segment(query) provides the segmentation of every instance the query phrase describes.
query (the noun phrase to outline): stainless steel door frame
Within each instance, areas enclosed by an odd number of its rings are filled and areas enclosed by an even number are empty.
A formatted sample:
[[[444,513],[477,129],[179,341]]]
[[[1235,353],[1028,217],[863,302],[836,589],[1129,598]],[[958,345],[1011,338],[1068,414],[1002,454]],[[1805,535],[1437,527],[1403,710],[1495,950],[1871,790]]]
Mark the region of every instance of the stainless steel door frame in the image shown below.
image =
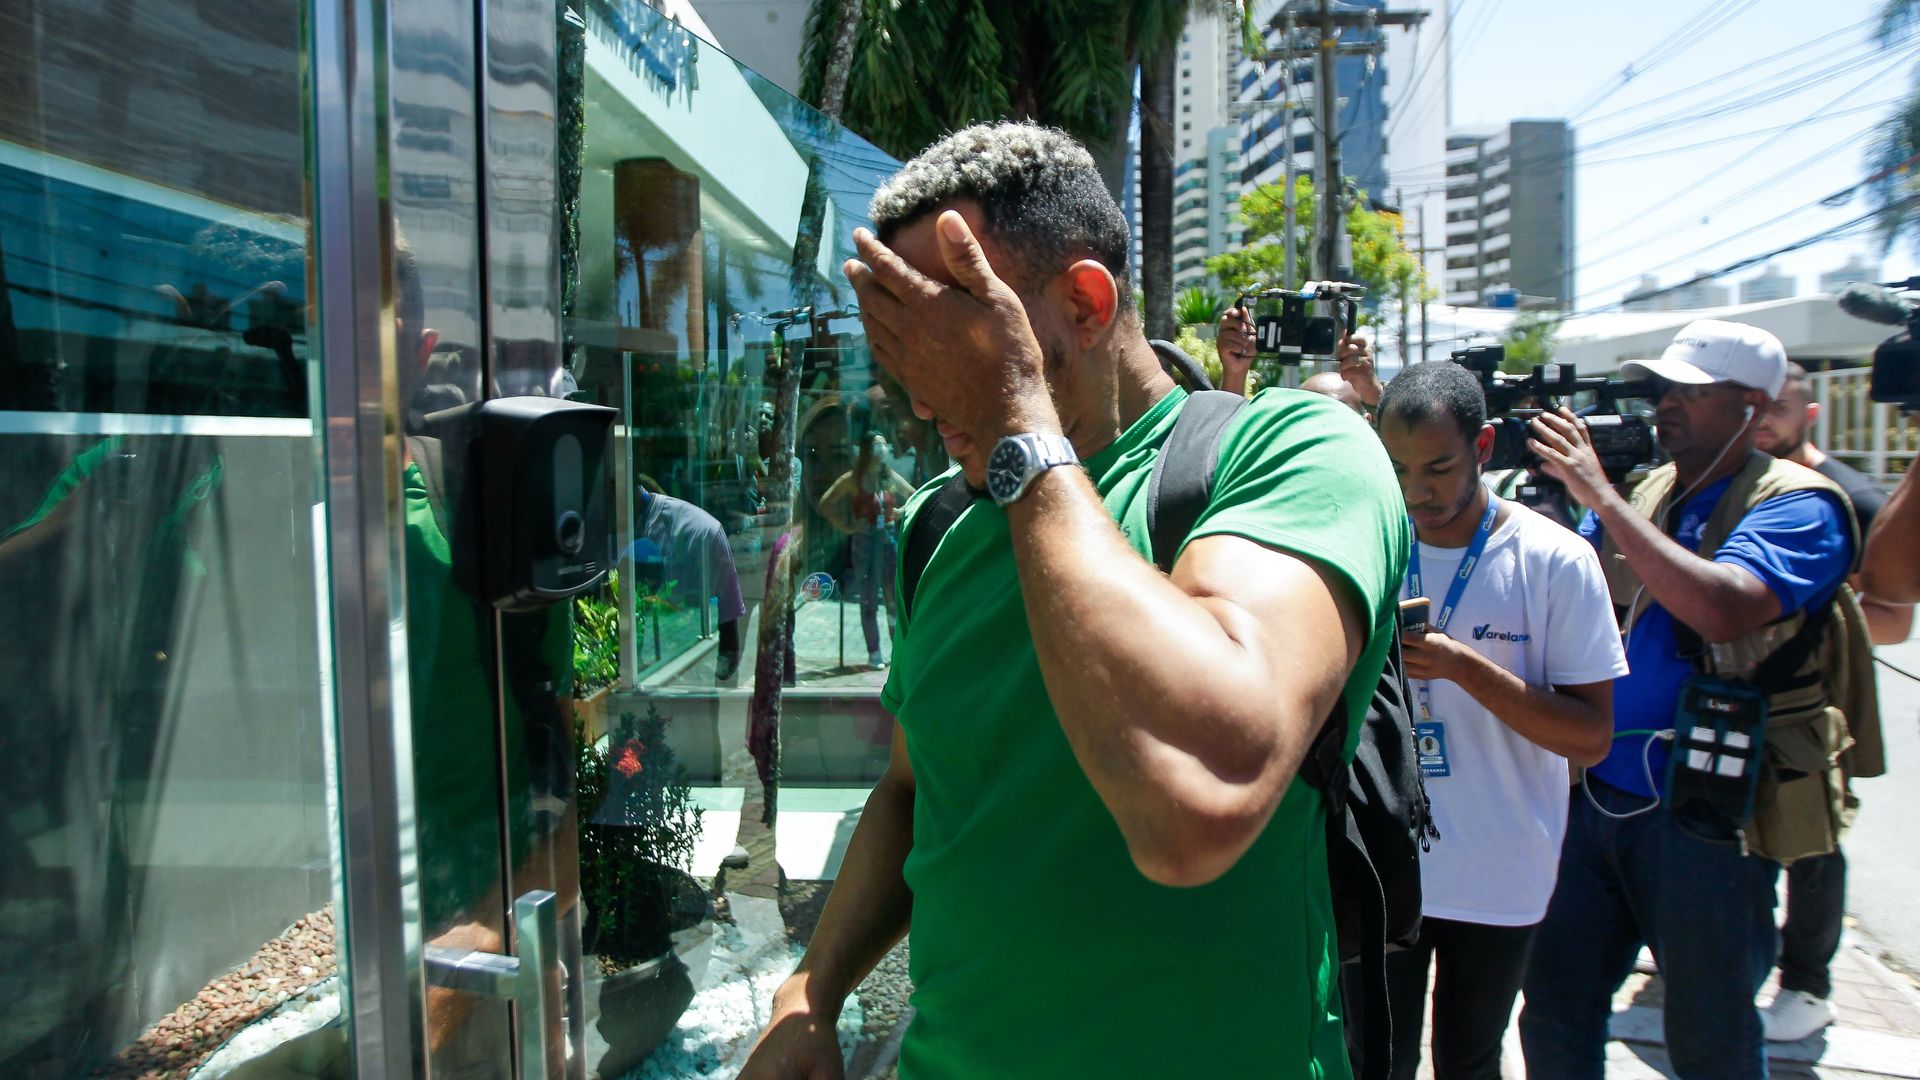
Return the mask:
[[[403,14],[384,0],[313,0],[310,12],[313,176],[311,191],[323,368],[329,576],[341,789],[345,908],[340,940],[348,958],[351,1059],[360,1077],[424,1076],[432,1071],[426,1036],[427,962],[414,790],[415,763],[407,633],[405,465],[408,403],[403,397],[423,326],[396,328],[407,297],[396,273],[400,210],[435,219],[437,236],[414,238],[439,245],[450,271],[437,284],[457,282],[465,235],[479,247],[474,318],[439,322],[440,332],[479,346],[482,394],[547,393],[560,366],[555,8],[551,0],[412,0]],[[445,170],[438,178],[408,171],[409,156],[396,143],[421,116],[458,129],[478,119],[478,145],[467,153],[464,131],[456,130],[433,165]],[[518,942],[521,960],[541,970],[560,960],[578,973],[578,919],[569,914],[552,940]],[[493,687],[502,767],[522,747],[506,745],[505,688]],[[577,977],[569,985],[575,1067],[581,1064]],[[522,1033],[523,1044],[538,1045],[557,1036],[555,1017]],[[502,808],[502,877],[510,880],[510,815]],[[443,183],[452,195],[426,185],[410,196],[408,186],[424,179]],[[422,36],[438,14],[451,34]],[[530,890],[506,879],[509,899]],[[415,81],[430,67],[438,82]]]
[[[386,203],[385,103],[379,100],[377,64],[384,58],[385,10],[380,0],[313,0],[310,30],[313,109],[312,197],[322,363],[328,555],[342,815],[344,904],[340,941],[348,961],[348,1013],[354,1074],[363,1077],[412,1077],[424,1073],[423,998],[418,886],[412,816],[412,749],[409,729],[400,492],[401,452],[390,228]]]

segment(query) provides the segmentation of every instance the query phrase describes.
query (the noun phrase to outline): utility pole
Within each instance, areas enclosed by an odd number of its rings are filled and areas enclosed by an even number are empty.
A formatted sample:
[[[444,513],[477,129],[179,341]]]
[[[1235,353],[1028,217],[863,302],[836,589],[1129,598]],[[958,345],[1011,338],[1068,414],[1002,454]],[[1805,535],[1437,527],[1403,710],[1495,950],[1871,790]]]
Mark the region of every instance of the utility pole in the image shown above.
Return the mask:
[[[1316,49],[1315,104],[1318,114],[1316,159],[1319,182],[1317,188],[1320,197],[1316,220],[1321,223],[1316,240],[1315,269],[1321,281],[1347,280],[1351,271],[1343,275],[1339,241],[1345,237],[1344,179],[1340,164],[1339,100],[1336,65],[1336,52],[1340,30],[1334,21],[1333,0],[1319,0],[1318,39]]]
[[[1316,62],[1314,111],[1317,119],[1315,177],[1318,200],[1311,272],[1321,280],[1340,280],[1351,276],[1351,255],[1345,227],[1346,197],[1344,178],[1340,170],[1339,93],[1337,79],[1337,59],[1343,56],[1377,57],[1385,48],[1378,39],[1342,45],[1339,37],[1345,29],[1373,30],[1382,26],[1414,27],[1426,20],[1427,11],[1388,12],[1369,8],[1335,11],[1334,0],[1289,0],[1268,24],[1284,32],[1279,49],[1258,58],[1285,63],[1287,92],[1291,92],[1293,62],[1312,58]],[[1290,172],[1284,204],[1292,207],[1292,109],[1288,107],[1283,135]],[[1294,40],[1295,18],[1301,14],[1309,18],[1317,40],[1304,46]]]

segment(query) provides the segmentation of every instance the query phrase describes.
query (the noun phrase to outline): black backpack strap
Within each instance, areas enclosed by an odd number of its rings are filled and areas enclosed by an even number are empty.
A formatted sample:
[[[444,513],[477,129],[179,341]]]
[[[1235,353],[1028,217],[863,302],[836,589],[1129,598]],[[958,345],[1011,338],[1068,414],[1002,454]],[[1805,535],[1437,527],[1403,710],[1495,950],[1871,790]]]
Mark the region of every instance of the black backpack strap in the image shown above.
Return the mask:
[[[1799,630],[1758,665],[1751,679],[1755,686],[1769,694],[1781,692],[1820,647],[1832,620],[1836,600],[1831,600],[1819,607],[1807,611]]]
[[[1248,403],[1246,398],[1226,391],[1204,390],[1190,395],[1152,468],[1148,485],[1147,518],[1154,563],[1168,573],[1180,547],[1196,525],[1209,500],[1218,459],[1218,448],[1228,422]]]
[[[899,585],[901,610],[910,617],[917,584],[929,563],[943,536],[981,493],[970,487],[962,473],[956,473],[910,516],[906,525]]]
[[[1151,339],[1149,343],[1169,375],[1176,375],[1185,381],[1191,392],[1215,390],[1215,386],[1198,363],[1172,343],[1162,339]]]

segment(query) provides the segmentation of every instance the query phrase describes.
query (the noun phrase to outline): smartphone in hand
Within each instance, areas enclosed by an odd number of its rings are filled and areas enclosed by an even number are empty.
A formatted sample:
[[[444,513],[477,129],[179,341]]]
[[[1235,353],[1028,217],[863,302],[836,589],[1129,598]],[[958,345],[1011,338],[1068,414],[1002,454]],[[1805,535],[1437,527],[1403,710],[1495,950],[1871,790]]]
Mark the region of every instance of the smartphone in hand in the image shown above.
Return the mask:
[[[1430,600],[1423,596],[1401,601],[1399,605],[1400,631],[1403,635],[1426,632],[1429,624]]]

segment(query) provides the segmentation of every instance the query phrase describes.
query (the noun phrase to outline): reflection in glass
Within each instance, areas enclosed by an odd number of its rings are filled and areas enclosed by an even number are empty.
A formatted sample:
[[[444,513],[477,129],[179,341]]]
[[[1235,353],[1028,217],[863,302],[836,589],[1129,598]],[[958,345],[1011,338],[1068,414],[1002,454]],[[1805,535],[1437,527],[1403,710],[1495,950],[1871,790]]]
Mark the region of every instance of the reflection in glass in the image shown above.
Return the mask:
[[[885,766],[892,726],[878,702],[896,614],[887,595],[897,555],[897,514],[908,493],[947,468],[938,439],[878,377],[840,269],[874,189],[898,164],[641,3],[594,0],[585,6],[584,151],[576,219],[579,279],[567,328],[580,394],[622,410],[617,449],[624,520],[620,580],[574,606],[581,620],[623,619],[630,646],[608,658],[604,634],[576,627],[576,689],[595,760],[615,762],[634,740],[647,747],[643,775],[682,781],[701,816],[682,862],[729,928],[707,936],[669,926],[674,956],[691,983],[683,1016],[665,992],[659,1001],[676,1016],[649,1065],[667,1076],[735,1061],[754,1032],[755,995],[809,932],[867,791]],[[589,879],[609,796],[582,791]],[[603,1010],[597,1028],[615,1032],[622,1021]],[[600,921],[588,885],[588,925]]]
[[[0,605],[11,626],[0,662],[0,968],[0,1075],[175,1076],[212,1059],[224,1069],[338,1015],[332,912],[336,855],[319,566],[312,404],[299,4],[160,0],[132,7],[110,36],[85,5],[20,0],[0,6],[9,73],[0,82],[0,461]]]

